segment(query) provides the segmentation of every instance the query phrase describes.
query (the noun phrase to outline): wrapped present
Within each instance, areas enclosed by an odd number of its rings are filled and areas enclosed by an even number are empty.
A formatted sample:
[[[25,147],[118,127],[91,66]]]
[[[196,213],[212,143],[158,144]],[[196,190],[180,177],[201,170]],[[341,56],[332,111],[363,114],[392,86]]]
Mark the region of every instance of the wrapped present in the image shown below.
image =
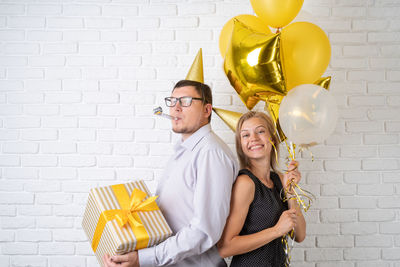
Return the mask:
[[[114,255],[127,253],[135,250],[156,245],[172,235],[172,232],[155,201],[157,197],[151,197],[148,189],[142,180],[133,182],[91,189],[82,222],[82,226],[91,244],[93,250],[101,266],[103,266],[102,258],[104,254]]]

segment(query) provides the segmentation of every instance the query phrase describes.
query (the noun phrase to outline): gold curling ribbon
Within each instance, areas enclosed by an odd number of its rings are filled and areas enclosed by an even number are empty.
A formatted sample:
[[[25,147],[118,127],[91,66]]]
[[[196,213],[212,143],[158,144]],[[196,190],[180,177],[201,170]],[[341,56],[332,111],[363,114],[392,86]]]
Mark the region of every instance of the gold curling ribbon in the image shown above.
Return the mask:
[[[95,231],[92,243],[92,248],[94,252],[96,252],[102,233],[107,222],[111,220],[115,219],[120,227],[124,227],[128,224],[130,225],[137,241],[135,249],[145,248],[149,241],[149,236],[137,212],[142,211],[154,211],[160,209],[155,201],[158,196],[149,197],[148,199],[144,200],[147,196],[146,193],[134,187],[130,198],[123,184],[120,184],[111,186],[111,187],[122,209],[115,209],[103,211],[100,215]]]

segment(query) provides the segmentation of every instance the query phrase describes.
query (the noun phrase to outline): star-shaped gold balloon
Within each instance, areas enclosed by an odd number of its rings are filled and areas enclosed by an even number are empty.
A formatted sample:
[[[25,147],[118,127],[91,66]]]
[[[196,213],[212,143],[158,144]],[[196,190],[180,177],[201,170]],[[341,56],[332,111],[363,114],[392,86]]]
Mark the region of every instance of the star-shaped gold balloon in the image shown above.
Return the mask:
[[[260,99],[257,94],[261,93],[265,95],[273,96],[278,95],[283,96],[287,93],[284,80],[280,56],[280,33],[274,34],[268,34],[257,32],[253,30],[235,18],[230,44],[225,57],[224,66],[224,70],[231,84],[235,89],[246,106],[250,110],[255,106]]]

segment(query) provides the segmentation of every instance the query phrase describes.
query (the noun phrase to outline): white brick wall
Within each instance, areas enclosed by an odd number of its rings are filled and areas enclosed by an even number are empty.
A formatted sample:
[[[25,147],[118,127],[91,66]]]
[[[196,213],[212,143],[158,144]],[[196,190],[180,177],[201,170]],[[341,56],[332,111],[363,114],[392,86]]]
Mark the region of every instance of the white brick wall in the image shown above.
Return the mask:
[[[218,46],[219,32],[227,20],[236,15],[252,12],[250,2],[237,0],[181,1],[98,0],[82,1],[24,1],[2,0],[0,9],[0,266],[74,266],[81,267],[98,266],[80,225],[88,190],[95,186],[119,183],[135,179],[145,179],[153,191],[177,136],[171,133],[168,121],[152,116],[152,108],[161,104],[175,82],[184,77],[198,49],[203,48],[206,82],[212,84],[215,106],[242,112],[247,111],[224,76]],[[396,0],[305,0],[303,9],[313,15],[311,20],[328,33],[332,46],[333,57],[325,75],[333,75],[331,91],[337,100],[340,112],[340,118],[335,132],[322,144],[312,149],[316,160],[312,163],[309,153],[302,153],[300,160],[303,172],[303,185],[318,197],[306,215],[308,236],[304,243],[295,245],[293,252],[293,266],[331,267],[400,266],[400,55],[400,2]],[[233,133],[213,114],[213,129],[234,148]],[[264,109],[261,102],[255,109]]]

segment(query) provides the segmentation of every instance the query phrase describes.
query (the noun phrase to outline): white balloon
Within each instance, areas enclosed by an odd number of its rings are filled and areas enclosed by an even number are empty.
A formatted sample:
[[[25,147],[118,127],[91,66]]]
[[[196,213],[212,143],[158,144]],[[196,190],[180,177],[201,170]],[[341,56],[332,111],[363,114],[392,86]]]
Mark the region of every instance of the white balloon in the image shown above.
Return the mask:
[[[279,120],[281,128],[287,137],[297,145],[309,145],[315,143],[321,143],[332,133],[336,126],[337,120],[337,108],[335,100],[325,88],[312,84],[303,84],[291,89],[283,99],[280,105],[279,114]]]

